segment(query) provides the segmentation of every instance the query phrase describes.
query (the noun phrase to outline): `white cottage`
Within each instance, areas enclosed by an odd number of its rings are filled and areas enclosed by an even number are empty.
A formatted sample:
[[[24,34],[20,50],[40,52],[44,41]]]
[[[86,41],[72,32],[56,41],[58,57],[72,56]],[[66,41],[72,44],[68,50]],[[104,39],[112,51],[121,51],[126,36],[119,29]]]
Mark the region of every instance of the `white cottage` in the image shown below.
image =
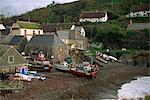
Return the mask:
[[[79,19],[79,22],[106,22],[108,19],[107,12],[105,11],[94,11],[96,12],[90,11],[85,11],[87,12],[82,12]]]
[[[132,6],[131,11],[128,15],[125,16],[128,17],[150,17],[150,3],[143,3],[145,4],[135,5],[137,6]]]
[[[29,42],[31,38],[35,35],[42,35],[43,34],[43,30],[41,29],[39,24],[34,22],[28,22],[22,21],[18,21],[12,25],[10,32],[12,35],[21,35],[26,37]]]

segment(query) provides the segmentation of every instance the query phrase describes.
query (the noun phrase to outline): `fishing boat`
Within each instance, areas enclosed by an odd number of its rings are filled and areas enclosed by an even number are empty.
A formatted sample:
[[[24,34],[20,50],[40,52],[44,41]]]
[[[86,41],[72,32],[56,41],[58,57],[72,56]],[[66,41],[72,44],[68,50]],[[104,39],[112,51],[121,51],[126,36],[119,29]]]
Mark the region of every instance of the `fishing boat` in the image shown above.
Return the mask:
[[[96,74],[98,70],[96,67],[92,68],[89,70],[87,70],[84,68],[85,66],[81,67],[76,67],[76,69],[71,69],[70,72],[72,74],[78,76],[89,78],[96,78]],[[91,66],[90,65],[90,67],[91,67]]]
[[[98,68],[97,67],[89,64],[89,62],[87,65],[87,62],[82,64],[76,64],[78,65],[74,64],[68,64],[68,66],[66,62],[63,64],[56,64],[54,65],[56,70],[62,71],[63,72],[67,72],[76,76],[90,78],[95,78],[96,76],[96,72],[97,74]]]
[[[48,64],[29,64],[28,66],[29,70],[43,72],[50,72],[53,67],[52,65]]]
[[[39,74],[35,71],[28,71],[28,70],[25,66],[21,66],[19,71],[19,69],[18,69],[15,74],[13,79],[16,80],[20,80],[31,81],[33,79],[45,80],[46,78],[47,77]]]
[[[33,60],[35,61],[30,61],[28,65],[28,69],[31,71],[35,71],[44,72],[50,72],[53,67],[53,65],[49,62],[51,61],[45,61],[47,60],[43,61]]]
[[[63,72],[70,72],[70,68],[71,67],[67,66],[60,64],[54,64],[56,70]]]

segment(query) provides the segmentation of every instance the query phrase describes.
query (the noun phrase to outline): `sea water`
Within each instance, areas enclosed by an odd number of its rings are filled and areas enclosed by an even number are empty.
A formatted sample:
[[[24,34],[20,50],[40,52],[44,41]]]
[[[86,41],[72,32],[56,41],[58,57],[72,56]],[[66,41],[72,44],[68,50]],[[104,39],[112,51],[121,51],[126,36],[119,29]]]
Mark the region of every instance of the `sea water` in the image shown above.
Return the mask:
[[[146,77],[142,77],[135,79],[137,80],[133,80],[129,83],[126,83],[122,85],[121,89],[120,89],[116,92],[118,92],[117,96],[118,94],[118,98],[119,100],[126,99],[132,99],[136,100],[136,99],[138,100],[140,98],[144,99],[146,95],[147,96],[150,96],[150,76],[144,76]]]

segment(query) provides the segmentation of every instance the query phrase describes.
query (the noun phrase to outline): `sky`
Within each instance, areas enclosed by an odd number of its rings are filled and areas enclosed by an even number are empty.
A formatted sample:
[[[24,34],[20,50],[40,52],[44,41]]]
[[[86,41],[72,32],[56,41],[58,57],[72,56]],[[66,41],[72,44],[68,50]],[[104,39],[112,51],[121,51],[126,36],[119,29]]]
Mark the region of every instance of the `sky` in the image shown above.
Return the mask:
[[[52,1],[55,1],[57,3],[66,3],[75,1],[79,1],[77,0],[0,0],[0,14],[4,14],[8,16],[13,15],[24,13],[28,11],[31,11],[36,8],[46,7],[48,5],[52,3]]]

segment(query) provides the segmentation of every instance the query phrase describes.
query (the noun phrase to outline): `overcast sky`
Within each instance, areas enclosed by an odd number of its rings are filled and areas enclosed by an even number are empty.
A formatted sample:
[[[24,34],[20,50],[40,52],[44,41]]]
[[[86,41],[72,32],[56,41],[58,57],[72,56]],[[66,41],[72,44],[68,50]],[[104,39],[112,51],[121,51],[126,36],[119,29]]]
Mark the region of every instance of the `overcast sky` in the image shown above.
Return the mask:
[[[3,13],[7,15],[11,13],[11,14],[15,15],[13,14],[18,14],[33,10],[33,9],[41,7],[45,7],[50,4],[53,2],[51,1],[55,1],[57,3],[65,3],[70,2],[77,1],[79,0],[0,0],[0,13]]]

